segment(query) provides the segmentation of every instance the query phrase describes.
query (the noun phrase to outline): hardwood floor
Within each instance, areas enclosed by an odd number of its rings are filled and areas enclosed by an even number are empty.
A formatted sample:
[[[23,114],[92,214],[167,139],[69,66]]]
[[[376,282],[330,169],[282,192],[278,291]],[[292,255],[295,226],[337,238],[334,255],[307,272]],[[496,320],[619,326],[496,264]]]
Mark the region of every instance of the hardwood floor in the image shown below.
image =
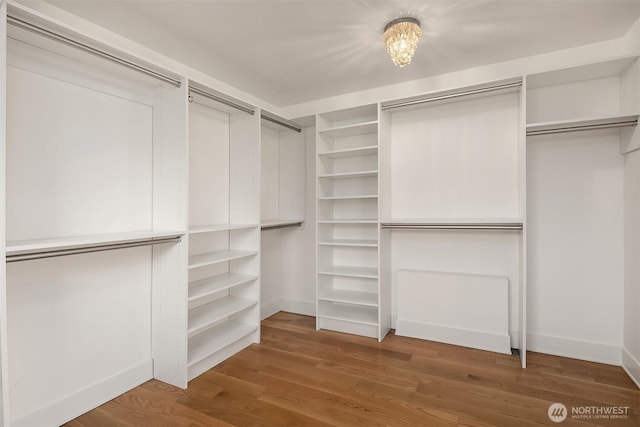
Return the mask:
[[[191,382],[186,391],[152,380],[68,423],[67,427],[146,426],[373,426],[519,426],[542,425],[591,426],[640,426],[640,391],[619,367],[529,352],[528,369],[520,369],[518,357],[390,335],[383,341],[326,331],[315,331],[315,318],[281,312],[262,322],[262,344],[251,346]],[[556,402],[564,404],[568,410],[568,418],[561,423],[552,422],[547,414],[549,406]],[[626,418],[605,419],[592,413],[628,406]],[[582,411],[582,419],[572,418],[572,409]],[[592,411],[591,419],[586,418],[585,411]]]

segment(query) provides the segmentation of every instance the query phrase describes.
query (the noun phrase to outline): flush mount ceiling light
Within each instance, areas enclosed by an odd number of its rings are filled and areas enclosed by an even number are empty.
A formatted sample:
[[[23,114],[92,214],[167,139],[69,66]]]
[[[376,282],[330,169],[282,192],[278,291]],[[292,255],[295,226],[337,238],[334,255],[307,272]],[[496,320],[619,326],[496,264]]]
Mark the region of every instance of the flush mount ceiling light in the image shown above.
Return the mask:
[[[383,35],[383,40],[390,56],[396,66],[403,67],[410,63],[422,34],[420,23],[417,19],[409,17],[402,17],[389,22],[385,27]]]

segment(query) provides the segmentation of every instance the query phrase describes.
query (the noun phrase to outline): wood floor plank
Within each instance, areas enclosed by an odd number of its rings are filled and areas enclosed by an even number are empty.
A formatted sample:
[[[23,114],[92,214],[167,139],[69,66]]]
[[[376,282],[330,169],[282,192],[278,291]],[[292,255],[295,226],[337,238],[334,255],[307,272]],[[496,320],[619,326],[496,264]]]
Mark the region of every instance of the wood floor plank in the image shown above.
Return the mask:
[[[190,382],[187,391],[152,380],[68,423],[67,427],[262,426],[421,426],[509,427],[553,425],[591,427],[598,425],[617,427],[640,427],[640,391],[620,367],[600,364],[536,353],[528,353],[528,369],[521,369],[519,357],[399,336],[390,333],[381,343],[374,339],[315,329],[315,318],[282,312],[262,321],[261,343],[252,345]],[[627,417],[622,419],[578,418],[570,412],[573,408],[586,407],[602,408],[612,406],[628,407]],[[552,423],[547,414],[549,406],[556,402],[565,404],[570,416],[561,424]]]

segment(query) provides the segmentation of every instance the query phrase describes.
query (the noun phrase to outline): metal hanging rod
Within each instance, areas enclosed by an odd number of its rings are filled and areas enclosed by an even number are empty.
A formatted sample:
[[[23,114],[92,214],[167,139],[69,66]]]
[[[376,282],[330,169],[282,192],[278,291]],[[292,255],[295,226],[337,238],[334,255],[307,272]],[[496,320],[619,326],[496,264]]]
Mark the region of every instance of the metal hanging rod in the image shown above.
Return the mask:
[[[78,248],[44,251],[21,254],[13,255],[6,255],[6,263],[41,259],[64,256],[89,253],[136,247],[153,245],[167,243],[173,243],[181,240],[181,236],[176,236],[172,237],[160,238],[151,240],[147,239],[137,241],[89,246]]]
[[[12,16],[7,16],[7,22],[12,25],[20,28],[83,51],[135,70],[159,80],[177,87],[181,86],[180,80],[173,78],[150,69],[146,67],[116,56],[99,49],[62,35],[58,34],[46,29]]]
[[[298,221],[300,222],[295,222],[282,224],[264,225],[261,226],[261,230],[264,231],[279,229],[292,228],[298,228],[302,226],[303,222],[304,221]]]
[[[474,89],[441,95],[420,97],[404,101],[390,102],[384,103],[380,106],[382,110],[389,110],[404,107],[413,106],[436,101],[451,99],[495,91],[505,90],[522,86],[522,81],[517,81]]]
[[[261,118],[263,119],[297,132],[299,133],[301,132],[301,128],[295,124],[274,114],[265,111],[261,111]]]
[[[522,223],[452,223],[447,224],[443,223],[381,223],[381,228],[385,229],[428,230],[522,230],[523,226]]]
[[[578,125],[553,128],[537,130],[530,130],[526,131],[526,136],[531,136],[551,134],[585,131],[603,129],[626,127],[632,127],[637,125],[638,120],[627,120],[629,121],[612,122],[610,123],[598,124]]]
[[[255,114],[255,110],[249,107],[240,104],[223,97],[206,91],[189,85],[189,91],[222,104],[226,105],[233,108],[244,112],[253,115]],[[192,102],[191,98],[189,102]]]

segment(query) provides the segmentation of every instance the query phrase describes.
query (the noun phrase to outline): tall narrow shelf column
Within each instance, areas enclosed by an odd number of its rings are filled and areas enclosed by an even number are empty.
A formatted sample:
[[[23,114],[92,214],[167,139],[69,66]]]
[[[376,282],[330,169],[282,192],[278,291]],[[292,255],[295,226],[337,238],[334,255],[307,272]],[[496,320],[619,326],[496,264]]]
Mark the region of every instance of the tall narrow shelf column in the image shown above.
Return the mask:
[[[188,308],[186,381],[192,379],[254,342],[259,342],[260,258],[260,225],[259,220],[260,186],[259,116],[251,107],[195,83],[190,83],[189,113],[189,215]]]
[[[382,296],[379,258],[380,244],[380,233],[378,209],[378,174],[379,166],[378,143],[378,104],[371,105],[317,115],[316,159],[317,253],[317,328],[333,330],[367,336],[382,340],[388,331],[390,322],[387,308],[391,302]]]

